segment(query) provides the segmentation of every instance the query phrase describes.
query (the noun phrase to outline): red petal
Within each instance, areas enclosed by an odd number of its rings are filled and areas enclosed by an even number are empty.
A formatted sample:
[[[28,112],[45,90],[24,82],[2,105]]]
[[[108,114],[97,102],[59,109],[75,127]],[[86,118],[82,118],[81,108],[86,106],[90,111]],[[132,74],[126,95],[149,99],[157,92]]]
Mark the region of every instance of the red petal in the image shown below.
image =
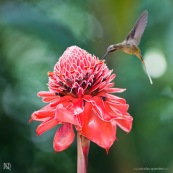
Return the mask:
[[[70,104],[70,101],[74,98],[70,96],[62,96],[64,97],[60,97],[60,99],[50,104],[53,108],[54,107],[61,103],[65,102],[69,102]]]
[[[83,112],[83,102],[82,98],[76,98],[78,99],[74,99],[72,100],[73,106],[73,110],[74,114],[81,114],[79,113]]]
[[[97,96],[93,96],[95,97],[88,97],[86,100],[86,98],[84,99],[92,104],[92,106],[93,110],[98,117],[102,120],[106,122],[114,121],[120,128],[126,132],[129,132],[131,130],[133,118],[127,113],[128,105],[126,104],[113,104],[106,101],[103,101],[101,97]]]
[[[112,81],[116,76],[116,74],[112,74],[106,81],[108,83]]]
[[[109,87],[115,86],[114,85],[114,83],[106,83],[105,81],[105,84],[103,86],[99,87],[99,91],[106,90],[107,93],[107,88],[110,89],[114,89]]]
[[[105,116],[104,112],[106,111],[105,108],[104,103],[101,97],[96,96],[91,99],[90,100],[91,103],[93,107],[93,110],[97,112],[97,117],[98,115],[100,119],[101,118],[104,122],[105,121],[104,116]]]
[[[49,118],[54,116],[55,114],[55,107],[51,107],[50,104],[45,106],[39,110],[34,112],[31,116],[31,120],[30,121],[34,120],[37,121],[45,121],[49,119]]]
[[[115,112],[120,111],[121,113],[121,114],[125,115],[127,113],[129,105],[128,104],[124,104],[118,103],[120,104],[114,104],[116,103],[113,104],[107,101],[105,102],[108,103],[111,109]]]
[[[66,123],[62,125],[57,131],[54,138],[53,146],[55,150],[55,151],[59,152],[64,150],[70,146],[74,139],[74,135],[75,137],[74,133],[73,128],[71,124]]]
[[[95,90],[105,85],[107,83],[105,82],[101,82],[103,83],[99,83],[92,87],[90,91],[91,94],[94,90]]]
[[[79,114],[83,111],[82,104],[82,99],[77,99],[72,102],[73,103],[68,102],[68,103],[66,102],[62,104],[59,104],[56,109],[56,117],[59,121],[67,123],[69,123],[80,126],[80,124],[78,120],[78,114]],[[64,106],[67,105],[66,107]]]
[[[91,97],[93,98],[87,101],[91,102],[92,106],[93,106],[93,110],[96,112],[97,116],[103,120],[104,121],[110,121],[118,117],[118,116],[122,116],[122,112],[115,108],[116,109],[112,110],[109,104],[102,100],[102,98],[97,96],[93,96],[95,97]]]
[[[56,99],[59,99],[60,97],[56,95],[55,94],[54,92],[46,91],[41,91],[40,93],[39,91],[37,95],[40,97],[44,97],[42,98],[43,102],[48,102],[52,101]]]
[[[80,118],[83,123],[82,126],[83,124],[82,128],[80,128],[76,127],[80,134],[84,136],[98,145],[104,148],[108,151],[108,150],[116,139],[115,135],[116,135],[116,123],[106,122],[102,120],[96,115],[94,113],[92,110],[92,106],[91,103],[86,102],[84,112],[80,114]]]
[[[111,94],[107,94],[106,92],[102,92],[100,93],[96,96],[101,96],[106,97],[106,100],[111,102],[114,103],[119,103],[126,104],[126,100],[122,98]]]
[[[118,117],[120,118],[115,119],[116,124],[123,130],[126,132],[130,132],[131,131],[133,118],[128,114],[127,114],[122,117]]]
[[[52,96],[50,97],[46,97],[42,98],[42,101],[45,102],[50,102],[61,98],[58,96]]]
[[[41,91],[36,94],[40,97],[46,97],[55,96],[55,93],[54,92],[46,91]]]
[[[117,88],[105,88],[103,91],[107,93],[118,93],[116,92],[120,93],[125,91],[127,89]]]
[[[36,132],[37,135],[40,135],[45,132],[56,126],[59,122],[57,119],[52,119],[52,118],[42,123],[37,127]]]
[[[85,100],[89,102],[88,100],[91,100],[92,98],[92,96],[90,95],[84,95],[83,98]]]

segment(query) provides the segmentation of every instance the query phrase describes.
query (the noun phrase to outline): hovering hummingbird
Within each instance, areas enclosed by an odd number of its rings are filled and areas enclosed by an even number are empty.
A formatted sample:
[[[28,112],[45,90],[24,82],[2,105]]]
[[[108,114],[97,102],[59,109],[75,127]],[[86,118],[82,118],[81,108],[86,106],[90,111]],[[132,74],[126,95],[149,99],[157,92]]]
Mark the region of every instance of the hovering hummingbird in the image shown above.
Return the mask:
[[[119,50],[121,50],[128,54],[133,54],[137,56],[142,62],[145,68],[151,84],[153,83],[147,68],[142,56],[140,50],[138,46],[140,42],[142,36],[144,32],[147,22],[148,12],[145,10],[141,15],[136,22],[134,26],[123,42],[117,44],[111,45],[107,48],[107,52],[106,53],[102,59],[106,59],[104,58],[110,53]]]

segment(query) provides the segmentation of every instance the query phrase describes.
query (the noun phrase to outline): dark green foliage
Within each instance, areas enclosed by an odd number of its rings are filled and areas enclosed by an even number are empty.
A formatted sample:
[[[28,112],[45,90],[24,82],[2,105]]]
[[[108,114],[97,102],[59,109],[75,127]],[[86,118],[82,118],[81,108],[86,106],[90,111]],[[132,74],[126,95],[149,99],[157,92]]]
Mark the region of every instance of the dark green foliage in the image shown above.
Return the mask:
[[[53,129],[39,137],[36,136],[35,130],[39,123],[34,122],[27,124],[32,112],[39,109],[45,105],[37,95],[38,91],[47,90],[47,72],[52,71],[54,65],[67,47],[73,45],[77,45],[95,55],[101,59],[109,45],[123,40],[133,25],[138,15],[145,9],[149,11],[149,21],[139,46],[143,55],[150,48],[157,48],[165,55],[167,63],[167,69],[163,76],[159,78],[153,79],[154,84],[150,85],[148,80],[142,68],[142,64],[136,57],[119,52],[109,55],[106,60],[107,64],[117,75],[115,82],[116,87],[127,88],[126,92],[117,95],[125,98],[130,106],[128,111],[134,118],[132,131],[128,135],[118,129],[117,135],[118,139],[110,150],[107,156],[105,151],[94,144],[91,144],[89,159],[89,173],[115,172],[124,173],[150,173],[146,170],[136,172],[136,168],[165,168],[169,169],[164,171],[155,170],[154,173],[173,173],[173,167],[173,68],[173,52],[172,45],[173,35],[172,2],[171,0],[166,1],[148,0],[143,1],[129,0],[116,1],[112,0],[104,1],[81,1],[43,0],[37,1],[1,0],[0,3],[0,173],[4,173],[10,171],[3,169],[3,163],[11,163],[11,172],[16,173],[76,173],[76,142],[64,152],[54,154],[52,145],[55,132],[57,128]],[[157,67],[157,61],[152,65]]]

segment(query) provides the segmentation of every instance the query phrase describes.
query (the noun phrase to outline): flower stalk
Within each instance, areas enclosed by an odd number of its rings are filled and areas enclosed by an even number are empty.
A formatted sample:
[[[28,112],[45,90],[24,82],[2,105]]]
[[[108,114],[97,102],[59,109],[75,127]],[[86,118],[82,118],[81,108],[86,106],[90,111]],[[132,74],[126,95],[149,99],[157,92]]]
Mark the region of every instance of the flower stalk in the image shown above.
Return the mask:
[[[82,136],[77,133],[77,173],[87,173],[88,163],[88,156],[90,144],[90,140],[89,140],[83,136]]]

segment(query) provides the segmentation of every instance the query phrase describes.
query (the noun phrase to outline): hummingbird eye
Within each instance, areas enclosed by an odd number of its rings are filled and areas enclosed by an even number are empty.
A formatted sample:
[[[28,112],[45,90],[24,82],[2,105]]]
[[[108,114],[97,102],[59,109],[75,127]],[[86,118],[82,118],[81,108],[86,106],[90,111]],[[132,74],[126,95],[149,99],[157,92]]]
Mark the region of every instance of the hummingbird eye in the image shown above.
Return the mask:
[[[103,57],[102,59],[105,59],[107,55],[111,52],[114,52],[116,49],[117,51],[117,49],[116,45],[110,45],[107,49],[106,53]]]

